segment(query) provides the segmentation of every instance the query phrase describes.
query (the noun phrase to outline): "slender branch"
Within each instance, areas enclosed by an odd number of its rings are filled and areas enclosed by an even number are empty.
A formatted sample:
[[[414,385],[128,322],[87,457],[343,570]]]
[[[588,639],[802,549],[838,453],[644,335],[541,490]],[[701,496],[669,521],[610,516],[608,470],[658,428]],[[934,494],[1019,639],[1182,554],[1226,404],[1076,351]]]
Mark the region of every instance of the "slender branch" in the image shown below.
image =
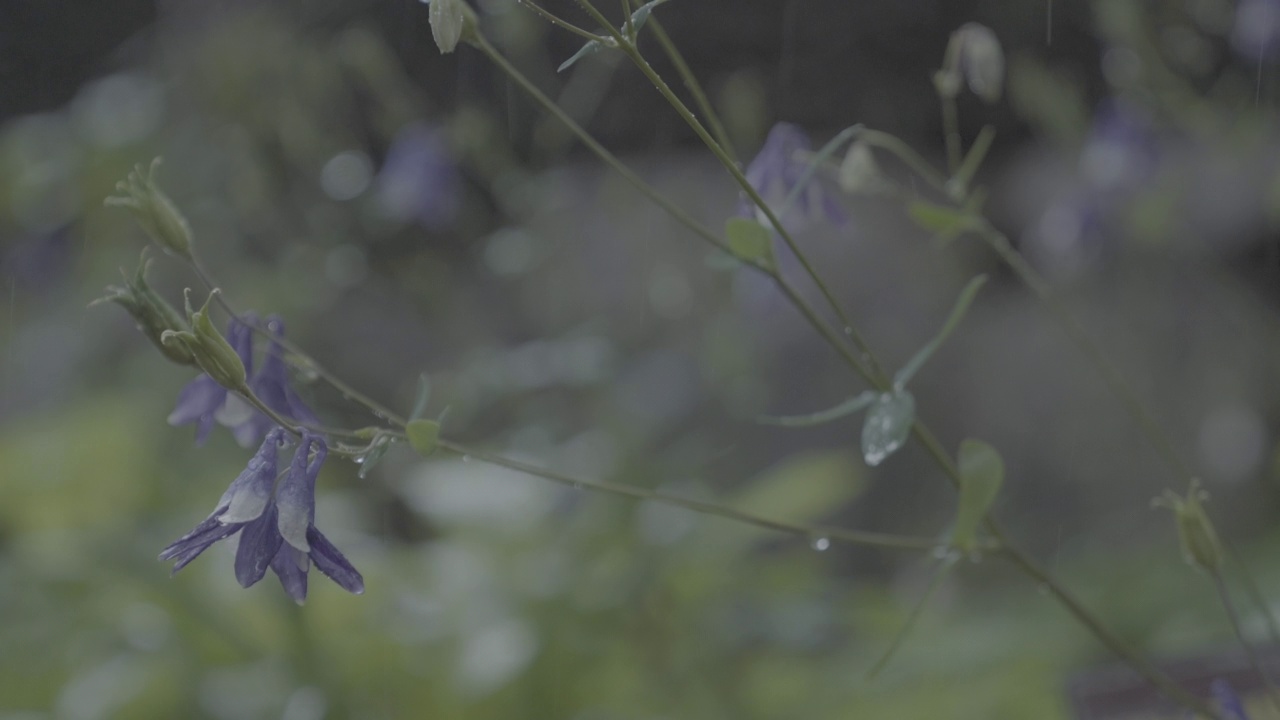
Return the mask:
[[[954,175],[960,166],[962,155],[961,141],[959,130],[956,103],[954,97],[941,97],[942,118],[949,172]]]
[[[736,161],[736,153],[724,124],[683,56],[655,15],[650,15],[647,24],[659,45],[673,65],[698,108],[706,120],[717,141],[727,154]]]
[[[1196,474],[1178,451],[1158,421],[1153,417],[1119,369],[1114,365],[1088,332],[1061,302],[1048,284],[1011,244],[1005,235],[984,221],[979,235],[1047,308],[1073,342],[1096,368],[1104,382],[1139,426],[1168,465],[1186,481]]]
[[[306,364],[304,369],[314,373],[346,397],[364,406],[373,413],[394,424],[403,427],[406,420],[397,413],[349,385],[339,377],[326,369],[301,348],[287,339],[273,335],[259,327],[251,326],[253,330],[277,343],[286,350],[295,358]],[[188,263],[202,283],[211,291],[217,286],[210,274],[206,271],[198,259],[193,257]],[[217,303],[229,314],[235,317],[240,316],[220,294],[215,295]]]
[[[605,37],[597,35],[566,21],[550,12],[532,0],[516,0],[519,4],[531,10],[536,14],[557,26],[583,38],[589,41],[604,42]]]
[[[932,551],[940,545],[937,539],[905,536],[852,530],[836,527],[791,523],[766,518],[713,503],[647,489],[631,485],[582,479],[442,439],[439,446],[454,453],[576,488],[590,489],[599,492],[689,509],[703,514],[716,516],[814,541],[827,540],[884,549],[923,551]]]

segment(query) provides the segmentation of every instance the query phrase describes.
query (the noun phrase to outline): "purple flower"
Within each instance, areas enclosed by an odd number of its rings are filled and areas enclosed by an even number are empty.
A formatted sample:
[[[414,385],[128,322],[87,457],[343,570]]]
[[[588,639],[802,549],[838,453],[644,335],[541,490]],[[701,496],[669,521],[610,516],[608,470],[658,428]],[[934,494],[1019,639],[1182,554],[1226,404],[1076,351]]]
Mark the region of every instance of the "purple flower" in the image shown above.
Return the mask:
[[[442,131],[424,123],[413,123],[400,130],[388,151],[384,164],[377,177],[377,197],[383,208],[391,217],[403,221],[415,219],[426,229],[437,230],[445,227],[453,221],[460,203],[460,180],[456,164]]]
[[[770,131],[762,148],[749,164],[745,173],[746,178],[775,213],[786,213],[786,217],[778,216],[792,229],[798,230],[806,224],[823,216],[833,224],[842,224],[847,220],[844,212],[827,191],[819,177],[812,177],[800,193],[792,207],[783,208],[785,201],[800,182],[811,160],[811,143],[802,130],[794,124],[779,121]],[[740,202],[739,213],[746,217],[753,217],[767,225],[767,220],[760,209],[745,195]],[[797,209],[801,211],[799,215],[790,212]]]
[[[1243,703],[1230,684],[1225,678],[1217,678],[1211,682],[1211,693],[1217,705],[1227,720],[1250,720],[1244,709]]]
[[[211,431],[215,422],[234,428],[244,423],[249,417],[251,408],[239,398],[233,395],[205,373],[189,383],[180,391],[176,406],[168,418],[168,424],[175,426],[191,423],[196,423],[196,445],[203,445]],[[242,318],[232,318],[228,324],[226,337],[229,343],[236,351],[244,365],[247,373],[252,372],[252,324],[257,322],[256,316],[249,312]],[[251,444],[257,437],[242,440],[240,444]]]
[[[273,340],[266,353],[261,366],[249,382],[249,387],[257,398],[281,416],[303,424],[313,426],[319,424],[318,418],[297,395],[289,384],[289,375],[283,359],[284,351],[278,341]],[[242,445],[248,445],[265,435],[274,425],[273,421],[260,411],[250,408],[250,417],[231,430]],[[267,329],[275,339],[284,337],[284,324],[279,316],[273,315],[267,318]]]
[[[285,440],[284,429],[275,428],[268,432],[265,440],[246,468],[222,496],[215,511],[190,532],[164,549],[159,556],[161,560],[175,560],[174,573],[187,565],[210,546],[239,532],[240,538],[235,560],[236,580],[246,589],[261,580],[268,567],[276,573],[287,593],[300,605],[307,595],[307,574],[311,561],[323,573],[349,592],[360,594],[364,589],[362,576],[350,563],[314,526],[314,482],[328,451],[321,437],[306,433],[294,457],[287,475],[275,489],[279,448]]]
[[[263,438],[276,424],[269,418],[238,396],[228,391],[207,375],[203,374],[182,389],[175,408],[167,420],[173,426],[194,422],[197,426],[196,443],[201,446],[206,440],[215,422],[228,427],[239,444],[247,447]],[[253,373],[253,326],[259,322],[256,314],[246,313],[240,318],[235,318],[228,324],[227,339],[240,357],[250,377],[249,387],[262,402],[281,416],[308,425],[317,425],[319,420],[290,387],[288,372],[283,359],[283,349],[277,341],[272,342],[257,373]],[[284,337],[284,325],[279,316],[268,317],[267,330],[276,338]]]

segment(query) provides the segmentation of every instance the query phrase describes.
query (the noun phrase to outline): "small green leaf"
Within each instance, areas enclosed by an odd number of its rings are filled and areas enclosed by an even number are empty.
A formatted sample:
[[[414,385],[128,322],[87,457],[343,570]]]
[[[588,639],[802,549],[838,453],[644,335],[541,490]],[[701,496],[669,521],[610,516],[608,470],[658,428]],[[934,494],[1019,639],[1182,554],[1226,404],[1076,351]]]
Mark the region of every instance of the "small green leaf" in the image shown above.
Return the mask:
[[[375,440],[365,452],[355,458],[356,463],[360,465],[358,476],[361,479],[365,479],[372,469],[382,458],[393,442],[393,437],[382,435]]]
[[[979,290],[988,278],[984,275],[979,275],[971,280],[961,292],[947,320],[939,333],[902,367],[894,377],[894,388],[903,389],[914,376],[936,351],[960,322]]]
[[[806,415],[796,416],[759,416],[756,421],[765,424],[792,427],[802,427],[818,425],[839,419],[859,411],[870,405],[876,399],[877,395],[874,391],[866,391],[843,402],[829,409]]]
[[[948,241],[967,231],[979,229],[982,225],[982,220],[967,209],[960,209],[916,199],[909,204],[908,213],[914,222],[923,229],[935,233],[941,240]]]
[[[773,236],[769,229],[752,219],[737,217],[726,220],[725,233],[730,251],[741,260],[770,267],[774,267]]]
[[[586,56],[598,52],[604,47],[602,43],[595,40],[588,42],[573,55],[561,64],[557,69],[557,73],[563,72],[570,67]]]
[[[1001,488],[1004,478],[1004,463],[998,451],[987,443],[972,439],[967,439],[961,442],[958,461],[960,477],[959,503],[952,535],[952,545],[966,553],[973,552],[976,547],[977,531]]]
[[[406,424],[405,429],[410,445],[423,457],[431,455],[438,446],[440,430],[440,422],[435,420],[415,419]]]
[[[870,466],[875,466],[904,445],[913,425],[915,417],[915,402],[913,396],[905,390],[900,389],[890,393],[881,393],[868,412],[862,429],[861,448],[865,462]]]

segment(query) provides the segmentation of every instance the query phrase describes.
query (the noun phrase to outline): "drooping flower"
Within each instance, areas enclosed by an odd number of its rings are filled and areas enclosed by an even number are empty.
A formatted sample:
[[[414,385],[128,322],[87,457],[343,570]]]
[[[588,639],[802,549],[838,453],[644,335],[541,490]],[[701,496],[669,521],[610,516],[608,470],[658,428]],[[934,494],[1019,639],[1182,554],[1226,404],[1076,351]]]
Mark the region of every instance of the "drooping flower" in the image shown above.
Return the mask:
[[[230,393],[222,386],[206,374],[202,374],[181,389],[175,408],[168,418],[168,423],[174,426],[196,423],[196,445],[203,445],[216,422],[232,428],[244,423],[249,417],[248,405]],[[256,316],[250,312],[241,318],[232,318],[228,324],[226,338],[243,363],[247,373],[252,371],[252,324],[257,322]],[[258,438],[248,439],[249,445]]]
[[[289,472],[277,488],[278,521],[277,532],[283,541],[271,561],[271,568],[275,571],[287,593],[299,604],[305,601],[307,590],[307,575],[311,562],[324,574],[345,590],[355,594],[363,594],[364,586],[362,577],[342,554],[314,525],[315,500],[314,493],[316,477],[327,455],[327,447],[321,437],[305,432],[302,442],[294,456]]]
[[[341,587],[358,595],[364,591],[362,576],[314,525],[314,482],[327,454],[326,443],[318,436],[306,432],[284,479],[277,484],[278,449],[285,439],[284,429],[276,428],[269,432],[261,447],[244,470],[223,495],[213,513],[190,532],[164,549],[159,556],[161,560],[175,560],[174,573],[183,568],[214,543],[240,533],[235,562],[236,580],[246,589],[261,580],[268,567],[276,573],[287,593],[300,604],[306,600],[307,574],[311,563]]]
[[[809,138],[799,127],[790,123],[778,122],[770,131],[760,151],[749,164],[745,172],[746,178],[789,230],[798,230],[808,223],[824,217],[833,224],[843,224],[847,217],[825,186],[826,179],[817,175],[810,177],[791,207],[785,207],[787,199],[802,181],[811,160],[812,147]],[[746,217],[753,217],[763,224],[769,224],[762,210],[744,195],[740,203],[739,213]]]

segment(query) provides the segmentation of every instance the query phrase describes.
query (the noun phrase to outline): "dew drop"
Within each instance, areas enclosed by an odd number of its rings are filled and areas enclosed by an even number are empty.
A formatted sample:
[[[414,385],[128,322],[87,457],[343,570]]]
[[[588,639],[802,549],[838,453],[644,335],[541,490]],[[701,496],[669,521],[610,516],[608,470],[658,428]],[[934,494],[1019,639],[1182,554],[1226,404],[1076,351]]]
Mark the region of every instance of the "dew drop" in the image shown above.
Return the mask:
[[[464,454],[461,458],[461,461],[465,463],[470,462],[471,458],[469,455]]]
[[[831,544],[829,539],[825,537],[817,537],[812,540],[811,546],[815,551],[822,552],[828,550]]]
[[[353,462],[358,465],[362,465],[365,461],[365,458],[362,454],[361,456],[357,456],[353,458]]]
[[[854,328],[851,326],[846,326],[842,329],[847,336],[852,336],[854,333]]]

